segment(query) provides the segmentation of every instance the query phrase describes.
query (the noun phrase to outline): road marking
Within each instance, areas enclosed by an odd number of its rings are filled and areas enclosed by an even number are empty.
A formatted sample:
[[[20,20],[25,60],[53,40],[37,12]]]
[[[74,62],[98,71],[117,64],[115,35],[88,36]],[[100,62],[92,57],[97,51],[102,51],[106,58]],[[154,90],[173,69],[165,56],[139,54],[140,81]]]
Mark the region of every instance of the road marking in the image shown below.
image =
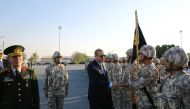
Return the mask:
[[[65,104],[70,104],[68,103],[79,102],[83,100],[81,100],[77,100],[73,101],[63,103]]]
[[[41,102],[40,105],[42,104],[46,104],[48,102]]]
[[[72,100],[74,99],[78,99],[83,97],[87,97],[87,95],[82,95],[84,96],[78,96],[66,98],[64,99],[68,101],[63,104],[67,104],[75,102],[79,102],[83,100]],[[41,102],[40,105],[43,104],[47,104],[47,102]],[[72,101],[69,101],[70,100]]]
[[[84,96],[79,96],[73,97],[65,98],[65,100],[75,99],[83,97],[86,97],[88,95],[82,95]]]

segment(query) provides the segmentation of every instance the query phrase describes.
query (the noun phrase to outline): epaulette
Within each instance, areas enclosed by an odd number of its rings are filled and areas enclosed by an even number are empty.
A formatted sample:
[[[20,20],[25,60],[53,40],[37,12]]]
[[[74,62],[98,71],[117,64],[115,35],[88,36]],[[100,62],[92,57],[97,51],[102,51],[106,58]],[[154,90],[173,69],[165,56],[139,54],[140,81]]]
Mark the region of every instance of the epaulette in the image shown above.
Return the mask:
[[[11,71],[9,70],[11,69],[7,68],[5,69],[0,70],[0,74],[4,74],[3,75],[5,74],[6,76],[7,72]]]
[[[7,72],[11,71],[10,70],[9,68],[4,68],[6,69],[2,69],[0,73]]]

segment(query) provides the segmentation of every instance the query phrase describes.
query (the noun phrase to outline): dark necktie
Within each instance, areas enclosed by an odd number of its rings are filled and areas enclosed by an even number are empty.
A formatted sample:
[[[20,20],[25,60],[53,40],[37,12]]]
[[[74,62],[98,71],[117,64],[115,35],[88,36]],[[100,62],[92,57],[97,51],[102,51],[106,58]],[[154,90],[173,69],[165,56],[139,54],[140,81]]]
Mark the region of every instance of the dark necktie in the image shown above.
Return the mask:
[[[16,75],[14,76],[19,77],[20,77],[20,72],[17,70],[15,71]]]
[[[105,74],[105,70],[103,64],[101,62],[100,66],[103,74]]]

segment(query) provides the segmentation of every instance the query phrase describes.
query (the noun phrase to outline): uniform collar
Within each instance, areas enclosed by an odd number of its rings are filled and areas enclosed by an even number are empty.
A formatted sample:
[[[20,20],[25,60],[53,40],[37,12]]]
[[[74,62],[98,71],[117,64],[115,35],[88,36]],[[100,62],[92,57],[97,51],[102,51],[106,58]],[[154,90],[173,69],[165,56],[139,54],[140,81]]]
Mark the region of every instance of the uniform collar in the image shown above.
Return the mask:
[[[15,72],[16,70],[15,68],[11,67],[12,71]],[[20,73],[21,71],[21,66],[18,70]]]

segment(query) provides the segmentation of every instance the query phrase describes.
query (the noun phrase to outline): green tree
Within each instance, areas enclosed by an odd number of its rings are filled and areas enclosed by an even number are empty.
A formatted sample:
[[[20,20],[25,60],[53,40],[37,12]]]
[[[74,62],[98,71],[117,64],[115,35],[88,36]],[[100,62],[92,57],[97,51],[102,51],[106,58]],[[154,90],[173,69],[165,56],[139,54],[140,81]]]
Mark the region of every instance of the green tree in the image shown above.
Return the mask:
[[[161,45],[157,45],[156,48],[156,55],[158,58],[162,57],[163,53],[167,50],[172,47],[176,47],[175,46],[174,44],[168,45],[167,44],[160,46]]]
[[[72,54],[72,62],[75,64],[83,63],[88,60],[88,57],[85,53],[75,52]]]
[[[187,53],[187,54],[190,59],[190,53]]]
[[[39,55],[38,57],[37,53],[33,53],[31,57],[30,57],[28,61],[37,62],[38,59],[39,61]]]

